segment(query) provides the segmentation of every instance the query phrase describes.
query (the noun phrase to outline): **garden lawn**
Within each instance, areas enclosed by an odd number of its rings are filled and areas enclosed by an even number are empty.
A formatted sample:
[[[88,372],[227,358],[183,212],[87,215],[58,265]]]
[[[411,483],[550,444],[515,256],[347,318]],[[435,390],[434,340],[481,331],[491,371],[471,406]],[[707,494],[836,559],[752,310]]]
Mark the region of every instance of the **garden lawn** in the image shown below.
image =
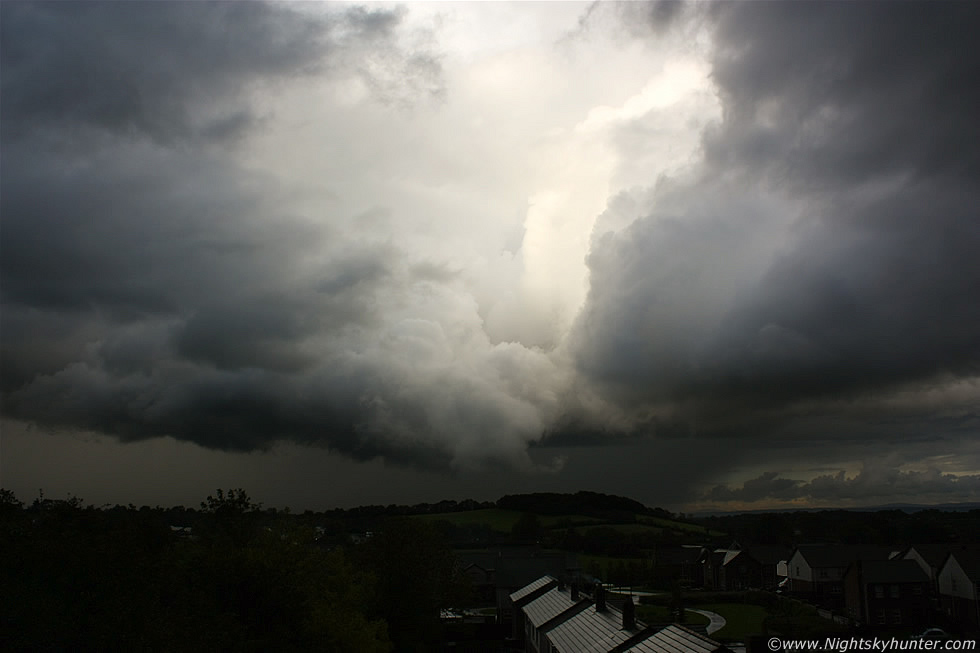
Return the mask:
[[[636,605],[636,615],[639,620],[649,624],[662,624],[674,622],[671,609],[666,606],[646,604]],[[684,625],[692,627],[705,626],[709,624],[709,619],[702,615],[686,611]]]
[[[692,606],[698,609],[708,610],[717,613],[726,619],[726,626],[711,635],[714,640],[744,641],[749,635],[763,634],[763,625],[768,613],[763,607],[755,605],[739,603],[725,603],[723,604],[707,604]]]

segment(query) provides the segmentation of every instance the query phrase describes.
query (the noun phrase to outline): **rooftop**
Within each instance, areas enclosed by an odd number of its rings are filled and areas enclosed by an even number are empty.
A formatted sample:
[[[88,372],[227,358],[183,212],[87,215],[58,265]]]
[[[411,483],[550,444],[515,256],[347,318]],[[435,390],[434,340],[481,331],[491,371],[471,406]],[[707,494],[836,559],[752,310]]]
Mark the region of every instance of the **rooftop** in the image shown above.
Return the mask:
[[[782,561],[788,560],[792,554],[792,549],[788,547],[765,545],[751,546],[747,548],[747,552],[752,558],[765,565],[772,565]]]
[[[602,653],[632,651],[639,653],[730,653],[728,649],[712,639],[676,624],[658,630],[638,621],[629,629],[623,628],[623,611],[607,600],[604,611],[598,611],[590,598],[573,601],[569,590],[548,585],[557,582],[552,576],[544,576],[511,595],[512,598],[533,597],[522,609],[528,621],[543,632],[558,651],[569,653]],[[538,597],[534,593],[547,589]]]
[[[589,605],[584,601],[572,601],[569,591],[563,591],[555,587],[528,603],[523,609],[529,621],[538,628],[555,618],[560,616],[567,612],[571,613],[572,608],[583,607]]]
[[[827,567],[837,567],[846,568],[852,563],[860,560],[864,561],[875,560],[888,560],[894,550],[893,548],[878,546],[846,545],[799,545],[796,550],[804,557],[809,565],[816,568]]]
[[[703,635],[697,633],[677,624],[672,624],[627,648],[622,649],[623,653],[718,653],[730,651],[725,646]]]
[[[536,580],[509,595],[512,602],[517,603],[522,599],[529,596],[539,589],[546,587],[552,583],[557,584],[557,579],[549,575],[546,575]]]
[[[869,560],[861,563],[861,572],[865,583],[905,583],[928,582],[928,577],[916,561],[903,559],[896,560]]]
[[[639,627],[626,631],[622,626],[622,612],[608,605],[604,612],[597,612],[593,603],[586,608],[547,631],[549,640],[561,651],[588,653],[608,652],[616,646],[625,642],[639,632],[643,629]]]
[[[973,550],[955,550],[950,553],[950,557],[953,557],[970,579],[974,581],[980,581],[980,550],[975,549]]]

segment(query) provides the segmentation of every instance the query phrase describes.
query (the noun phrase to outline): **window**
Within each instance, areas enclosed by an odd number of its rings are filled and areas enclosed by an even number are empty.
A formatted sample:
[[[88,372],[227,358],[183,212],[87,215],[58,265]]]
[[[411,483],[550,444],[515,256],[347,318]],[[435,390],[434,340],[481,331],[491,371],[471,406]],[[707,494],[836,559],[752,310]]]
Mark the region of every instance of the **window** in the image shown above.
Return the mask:
[[[890,609],[889,612],[889,623],[894,625],[898,625],[902,623],[901,616],[901,609]]]
[[[880,625],[886,625],[886,614],[884,610],[876,610],[876,623]]]
[[[884,585],[874,585],[874,592],[875,598],[884,598]]]
[[[819,572],[819,577],[823,579],[825,579],[829,577],[828,571],[825,569],[820,569]]]
[[[900,586],[895,584],[890,586],[890,598],[900,598]]]
[[[831,585],[830,590],[831,594],[840,594],[843,592],[843,588],[840,584],[834,583],[836,584]]]
[[[923,589],[922,585],[917,585],[913,586],[913,594],[916,596],[921,596],[923,593]]]

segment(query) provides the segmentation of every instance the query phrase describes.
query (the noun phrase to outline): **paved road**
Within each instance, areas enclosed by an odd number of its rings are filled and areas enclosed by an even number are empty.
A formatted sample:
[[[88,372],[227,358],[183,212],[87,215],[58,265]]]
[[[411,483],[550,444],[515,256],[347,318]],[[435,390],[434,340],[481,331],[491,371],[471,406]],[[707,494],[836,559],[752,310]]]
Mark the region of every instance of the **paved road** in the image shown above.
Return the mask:
[[[726,624],[726,619],[719,614],[711,611],[696,609],[692,609],[688,608],[687,611],[693,612],[708,617],[710,621],[706,629],[707,634],[709,635],[723,628]]]

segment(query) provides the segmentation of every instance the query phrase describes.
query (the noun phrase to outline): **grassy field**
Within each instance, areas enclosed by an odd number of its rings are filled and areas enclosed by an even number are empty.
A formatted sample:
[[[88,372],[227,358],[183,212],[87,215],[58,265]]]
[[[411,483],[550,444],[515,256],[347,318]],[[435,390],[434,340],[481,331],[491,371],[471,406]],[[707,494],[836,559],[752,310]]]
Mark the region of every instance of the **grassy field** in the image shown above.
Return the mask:
[[[703,534],[706,532],[705,527],[684,522],[680,522],[657,517],[638,516],[637,520],[642,523],[650,526],[692,534]],[[711,530],[707,532],[710,537],[719,537],[726,534],[719,531]]]
[[[470,511],[417,515],[418,518],[434,521],[446,521],[458,526],[465,525],[488,525],[494,532],[509,533],[515,524],[524,513],[519,511],[490,508]],[[583,515],[537,515],[539,523],[543,528],[552,529],[559,525],[575,527],[586,527],[600,524],[601,520],[597,518]]]
[[[610,576],[610,568],[616,565],[622,564],[627,566],[631,563],[638,563],[645,564],[649,563],[650,558],[646,557],[634,558],[623,558],[608,556],[585,554],[579,553],[577,557],[579,565],[582,571],[588,574],[593,574],[596,564],[599,568],[599,572],[598,576],[603,579],[608,579]],[[638,584],[635,588],[639,588]]]
[[[743,641],[750,635],[763,634],[763,624],[768,614],[766,610],[760,606],[738,603],[722,603],[718,604],[707,604],[694,606],[697,608],[715,612],[726,619],[726,626],[712,634],[712,638],[720,640]]]
[[[604,524],[603,527],[607,527],[623,533],[644,533],[651,532],[659,534],[663,532],[663,528],[658,527],[643,523],[630,523],[626,524]]]
[[[523,513],[519,511],[505,510],[494,508],[446,513],[418,515],[415,517],[432,521],[446,521],[458,526],[471,525],[487,525],[494,531],[504,533],[510,533],[515,523],[519,520]]]
[[[555,528],[562,524],[562,527],[570,523],[571,527],[587,527],[599,524],[603,521],[599,518],[582,515],[563,515],[559,516],[551,515],[539,515],[538,517],[540,524],[546,528]]]
[[[635,515],[636,523],[605,523],[602,519],[585,515],[571,514],[573,515],[536,515],[542,528],[557,530],[572,527],[583,529],[593,526],[609,527],[624,533],[648,532],[659,533],[668,530],[691,534],[704,534],[704,529],[696,525],[659,518],[640,515]],[[458,526],[467,525],[486,525],[496,532],[509,533],[523,513],[519,511],[490,508],[478,510],[420,515],[416,518],[437,521],[446,521]],[[719,536],[724,534],[711,530],[710,536]]]

